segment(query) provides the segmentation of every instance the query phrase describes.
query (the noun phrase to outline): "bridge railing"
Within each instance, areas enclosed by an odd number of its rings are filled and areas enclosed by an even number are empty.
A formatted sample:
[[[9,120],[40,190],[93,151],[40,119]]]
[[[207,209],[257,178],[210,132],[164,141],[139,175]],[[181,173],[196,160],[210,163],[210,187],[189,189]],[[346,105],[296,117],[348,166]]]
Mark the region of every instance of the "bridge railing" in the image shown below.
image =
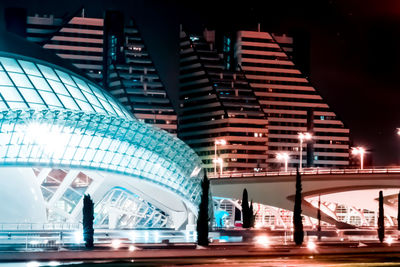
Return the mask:
[[[392,173],[400,173],[400,167],[388,167],[386,168],[379,168],[357,169],[352,168],[350,169],[337,169],[315,168],[311,168],[303,169],[301,172],[302,175],[317,175],[326,174],[330,175],[345,174],[369,174]],[[278,176],[285,176],[296,175],[296,170],[289,170],[287,171],[278,171],[256,172],[235,172],[223,173],[222,175],[218,174],[215,175],[214,173],[208,174],[209,178],[239,178],[243,177]]]
[[[37,230],[76,230],[82,228],[81,224],[77,223],[3,223],[1,224],[0,225],[0,231],[18,231]]]

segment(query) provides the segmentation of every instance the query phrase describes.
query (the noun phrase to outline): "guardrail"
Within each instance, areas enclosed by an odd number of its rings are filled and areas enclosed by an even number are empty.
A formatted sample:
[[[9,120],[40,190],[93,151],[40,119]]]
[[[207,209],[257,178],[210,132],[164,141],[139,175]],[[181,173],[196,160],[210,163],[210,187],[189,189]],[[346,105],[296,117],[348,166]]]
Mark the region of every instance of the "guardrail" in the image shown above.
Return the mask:
[[[308,169],[301,171],[301,175],[317,175],[326,174],[330,175],[345,174],[368,174],[391,173],[400,173],[400,167],[395,167],[393,168],[381,168],[359,169],[322,169],[318,168],[312,169]],[[286,172],[284,171],[257,172],[246,172],[224,173],[221,175],[208,174],[209,178],[236,178],[249,177],[272,176],[285,176],[296,175],[296,170],[291,170]]]
[[[2,223],[4,224],[0,224],[0,231],[14,231],[33,230],[74,230],[81,229],[82,225],[78,223]]]

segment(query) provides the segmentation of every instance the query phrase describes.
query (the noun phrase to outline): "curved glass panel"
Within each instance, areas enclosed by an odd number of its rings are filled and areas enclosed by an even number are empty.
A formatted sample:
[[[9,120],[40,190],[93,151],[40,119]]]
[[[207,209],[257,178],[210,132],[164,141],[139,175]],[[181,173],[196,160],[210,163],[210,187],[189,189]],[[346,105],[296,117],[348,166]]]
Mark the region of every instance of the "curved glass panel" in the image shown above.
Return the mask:
[[[31,58],[0,52],[0,166],[65,168],[72,170],[66,174],[71,181],[80,169],[97,170],[125,175],[127,180],[132,177],[149,182],[173,193],[186,203],[185,207],[195,213],[200,200],[201,188],[201,181],[203,173],[201,161],[194,151],[182,141],[162,130],[137,120],[119,103],[101,88],[88,80],[70,71],[48,63]],[[77,208],[84,192],[72,187],[64,188],[62,193],[54,195],[57,187],[57,179],[50,178],[59,175],[51,173],[45,178],[52,186],[41,185],[44,200],[54,206],[58,198],[67,203],[63,209],[50,215],[56,217],[62,214],[77,214]]]
[[[107,193],[99,203],[95,206],[95,217],[94,222],[97,227],[106,226],[113,224],[112,228],[169,228],[173,228],[173,223],[168,216],[164,212],[134,193],[119,187],[115,187],[110,190]],[[112,217],[114,214],[115,220],[113,223]]]
[[[78,111],[54,110],[45,110],[41,111],[31,110],[11,110],[0,113],[0,164],[18,166],[41,166],[75,168],[84,168],[107,171],[133,176],[161,185],[181,196],[196,206],[200,201],[201,162],[196,153],[180,140],[164,131],[141,122],[122,118],[117,118],[99,114],[87,114]]]
[[[132,117],[125,108],[95,84],[66,70],[59,67],[32,59],[23,59],[13,55],[12,57],[8,54],[0,53],[0,110],[9,109],[41,109],[50,108],[78,110],[101,113],[123,117],[130,118]]]

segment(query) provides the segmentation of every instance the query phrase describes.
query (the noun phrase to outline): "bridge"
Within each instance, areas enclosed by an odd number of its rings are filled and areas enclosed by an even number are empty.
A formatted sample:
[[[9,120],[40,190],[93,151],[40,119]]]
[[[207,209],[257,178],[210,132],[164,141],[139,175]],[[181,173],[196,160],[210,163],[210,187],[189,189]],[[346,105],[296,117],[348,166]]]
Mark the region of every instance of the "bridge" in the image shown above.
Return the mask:
[[[382,189],[384,196],[385,210],[385,214],[390,221],[392,217],[397,217],[397,194],[400,189],[400,168],[374,168],[370,169],[307,169],[302,172],[302,192],[303,202],[302,206],[303,214],[315,218],[317,214],[317,209],[310,201],[321,195],[321,201],[342,204],[346,206],[355,207],[359,210],[363,210],[378,211],[378,192]],[[292,211],[294,206],[295,186],[296,171],[290,171],[288,172],[269,172],[237,173],[223,174],[220,178],[210,175],[211,189],[213,196],[223,197],[237,199],[241,199],[244,187],[249,192],[249,198],[255,202]],[[334,213],[325,207],[321,207],[322,215],[322,220],[335,225],[339,228],[345,228],[350,225],[340,222]]]

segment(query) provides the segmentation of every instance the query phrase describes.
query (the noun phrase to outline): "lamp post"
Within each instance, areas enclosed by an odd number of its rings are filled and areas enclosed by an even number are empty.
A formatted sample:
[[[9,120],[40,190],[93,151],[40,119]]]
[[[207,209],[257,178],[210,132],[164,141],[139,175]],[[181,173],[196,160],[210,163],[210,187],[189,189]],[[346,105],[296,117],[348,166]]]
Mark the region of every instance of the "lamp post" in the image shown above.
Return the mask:
[[[223,159],[219,157],[213,160],[213,161],[215,165],[218,163],[220,164],[220,177],[222,176],[223,172]],[[216,176],[216,173],[215,174]]]
[[[282,160],[284,161],[285,171],[286,173],[288,170],[288,161],[290,157],[289,157],[288,153],[278,153],[276,157],[278,160]]]
[[[220,145],[226,145],[226,140],[222,139],[216,139],[214,143],[214,161],[213,159],[214,165],[214,174],[216,177],[217,173],[217,161],[218,163],[217,154],[217,146]],[[222,170],[221,173],[222,175]]]
[[[299,158],[299,170],[301,173],[302,169],[302,158],[303,142],[305,140],[311,140],[312,136],[310,133],[306,132],[307,133],[300,133],[302,132],[298,133],[299,143],[299,149],[300,153]]]
[[[362,171],[364,163],[364,159],[365,149],[362,147],[353,147],[352,150],[352,154],[355,155],[360,155],[360,168]]]

